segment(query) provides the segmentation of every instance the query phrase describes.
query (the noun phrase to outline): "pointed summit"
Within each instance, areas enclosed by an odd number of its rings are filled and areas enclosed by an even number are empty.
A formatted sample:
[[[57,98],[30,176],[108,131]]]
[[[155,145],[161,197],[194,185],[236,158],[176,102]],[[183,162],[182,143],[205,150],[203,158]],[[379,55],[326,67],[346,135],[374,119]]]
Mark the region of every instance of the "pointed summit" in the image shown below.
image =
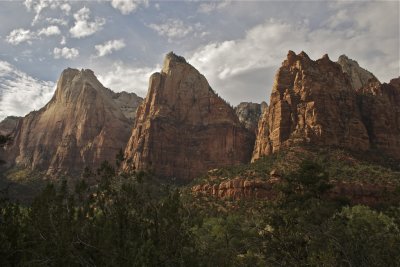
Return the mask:
[[[129,142],[125,152],[126,161],[123,166],[125,170],[153,170],[157,176],[169,178],[175,178],[188,181],[212,168],[243,163],[250,160],[255,135],[242,126],[232,107],[214,93],[204,76],[182,58],[170,52],[165,58],[162,73],[155,73],[150,78],[148,93],[145,100],[138,109],[136,122]]]
[[[42,171],[49,175],[71,174],[75,175],[81,173],[85,166],[95,169],[105,160],[113,163],[116,155],[120,149],[124,148],[129,138],[131,127],[131,121],[124,114],[120,106],[127,104],[119,97],[123,94],[116,94],[102,85],[91,70],[79,70],[69,68],[63,71],[58,82],[56,91],[51,101],[43,108],[36,112],[32,112],[20,120],[13,136],[14,142],[13,146],[9,148],[10,159],[17,165],[35,170]]]

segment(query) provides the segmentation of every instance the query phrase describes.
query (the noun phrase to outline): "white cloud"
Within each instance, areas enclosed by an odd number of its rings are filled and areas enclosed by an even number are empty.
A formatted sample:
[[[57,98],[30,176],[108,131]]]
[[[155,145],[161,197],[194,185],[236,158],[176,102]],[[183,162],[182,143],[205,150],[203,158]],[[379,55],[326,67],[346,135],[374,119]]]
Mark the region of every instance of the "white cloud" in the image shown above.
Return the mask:
[[[66,15],[69,15],[71,8],[71,6],[67,3],[65,3],[61,5],[60,8]]]
[[[140,96],[145,96],[147,92],[149,79],[152,73],[160,70],[162,66],[158,65],[153,68],[147,67],[141,68],[137,68],[126,65],[120,62],[114,63],[110,71],[98,74],[97,76],[100,82],[105,86],[117,92],[121,91],[134,92]]]
[[[233,1],[229,0],[223,0],[219,1],[209,2],[202,3],[199,5],[198,12],[208,14],[214,11],[223,9],[224,8],[228,6]]]
[[[16,45],[25,42],[31,43],[31,40],[35,38],[35,34],[31,32],[31,31],[27,29],[19,28],[20,29],[15,29],[9,33],[10,34],[6,37],[6,41],[11,44]]]
[[[58,18],[46,18],[46,21],[50,23],[51,24],[57,24],[62,26],[66,26],[68,25],[68,21],[64,19]]]
[[[117,51],[125,47],[126,46],[124,40],[122,39],[118,40],[112,40],[108,41],[103,44],[95,45],[95,48],[97,51],[98,56],[102,57],[103,56],[110,54],[114,51]]]
[[[53,26],[50,26],[46,28],[44,28],[38,31],[38,35],[40,36],[41,35],[49,36],[53,35],[57,35],[61,34],[59,27],[57,26],[51,25]]]
[[[85,7],[82,7],[78,12],[74,14],[75,21],[75,25],[70,29],[71,36],[74,38],[80,38],[92,35],[98,31],[102,30],[104,23],[105,25],[105,20],[102,18],[96,18],[92,21],[88,21],[90,20],[90,12],[89,8]]]
[[[4,61],[0,61],[0,121],[6,117],[11,115],[22,116],[33,110],[37,110],[44,106],[51,98],[55,89],[55,85],[53,82],[41,81],[30,76],[25,73],[18,70],[12,65],[9,63]]]
[[[154,30],[161,36],[167,37],[170,41],[173,39],[182,38],[186,36],[194,31],[193,27],[189,25],[185,25],[183,21],[178,19],[169,19],[164,22],[165,23],[157,24],[149,24],[148,27]]]
[[[400,42],[398,33],[399,25],[396,21],[399,12],[386,12],[389,6],[383,7],[383,3],[368,2],[363,5],[347,6],[345,12],[341,9],[333,9],[332,16],[324,19],[319,27],[310,26],[308,22],[269,20],[250,29],[243,38],[211,43],[195,50],[187,60],[206,76],[212,86],[223,96],[235,104],[241,101],[255,101],[260,102],[270,96],[267,90],[271,88],[274,74],[284,59],[288,50],[293,50],[298,53],[303,50],[313,59],[317,59],[327,52],[334,62],[340,54],[345,54],[359,62],[361,66],[372,72],[382,81],[387,81],[399,75],[399,52]],[[383,13],[387,14],[382,17]]]
[[[50,5],[50,1],[38,0],[40,1],[30,0],[25,0],[24,3],[24,4],[29,12],[30,11],[33,10],[35,12],[35,16],[32,22],[32,25],[36,24],[36,23],[40,18],[40,14],[42,11],[44,9]]]
[[[55,59],[63,58],[68,59],[73,59],[79,56],[79,51],[75,48],[67,48],[69,47],[57,48],[58,47],[54,48],[53,53]]]
[[[65,45],[66,43],[66,37],[64,36],[62,36],[60,43],[61,45]]]
[[[112,7],[119,10],[123,15],[127,15],[135,11],[141,6],[146,6],[146,8],[149,4],[149,1],[147,0],[112,0],[111,3]]]
[[[24,4],[28,11],[32,11],[36,14],[32,22],[32,25],[35,25],[41,18],[41,14],[44,10],[48,8],[53,9],[53,10],[58,8],[63,11],[66,15],[68,15],[71,9],[71,7],[67,2],[66,0],[24,0]]]

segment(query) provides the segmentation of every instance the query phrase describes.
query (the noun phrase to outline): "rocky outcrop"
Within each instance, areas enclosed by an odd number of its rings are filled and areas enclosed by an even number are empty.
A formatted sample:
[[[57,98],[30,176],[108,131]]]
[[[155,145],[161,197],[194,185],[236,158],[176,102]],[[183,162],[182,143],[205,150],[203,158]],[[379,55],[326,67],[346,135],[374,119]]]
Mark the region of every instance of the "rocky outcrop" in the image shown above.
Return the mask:
[[[177,56],[171,52],[165,58],[161,73],[155,73],[150,77],[148,93],[144,101],[138,109],[136,116],[136,120],[132,134],[125,152],[125,161],[123,165],[123,170],[153,170],[157,176],[189,180],[213,168],[222,166],[233,165],[250,161],[251,153],[255,135],[242,126],[233,109],[211,89],[205,77],[201,74],[182,57]]]
[[[396,82],[381,85],[377,79],[370,75],[353,61],[341,57],[343,66],[331,61],[327,55],[316,61],[311,60],[303,51],[298,55],[289,50],[287,58],[283,63],[276,75],[271,95],[269,107],[260,120],[253,156],[253,161],[264,155],[268,155],[296,143],[308,143],[318,146],[329,146],[340,147],[356,151],[366,151],[372,148],[378,148],[400,160],[399,129],[398,112],[400,103],[399,98],[399,88],[395,86]],[[357,89],[360,84],[364,86]]]
[[[250,200],[254,199],[265,200],[274,200],[278,194],[277,184],[282,183],[281,177],[272,177],[268,179],[255,178],[257,179],[246,179],[238,177],[233,179],[223,181],[219,183],[208,183],[196,185],[191,188],[192,193],[197,196],[210,196],[221,199],[228,200]],[[332,187],[324,196],[333,199],[341,198],[342,199],[347,199],[353,204],[361,204],[373,206],[384,202],[393,200],[393,193],[395,193],[395,186],[388,184],[387,185],[368,183],[344,182],[332,181]]]
[[[338,60],[337,62],[342,68],[343,72],[348,74],[352,87],[356,90],[366,86],[371,82],[378,82],[379,84],[379,80],[370,72],[360,67],[357,61],[350,59],[345,55],[341,55]]]
[[[258,122],[260,118],[261,115],[268,106],[265,102],[260,103],[262,104],[247,102],[243,102],[234,108],[234,109],[238,117],[240,122],[249,130],[255,133],[257,133]]]
[[[231,179],[224,180],[219,182],[199,184],[192,187],[191,190],[193,194],[197,195],[201,195],[212,196],[223,199],[239,200],[248,199],[267,199],[271,200],[275,198],[277,194],[277,192],[274,186],[282,182],[280,175],[272,171],[269,179],[255,178],[248,178],[238,177]]]
[[[362,121],[362,117],[358,107],[356,91],[352,87],[350,80],[342,71],[340,65],[331,61],[327,55],[316,61],[311,60],[303,51],[298,56],[290,50],[286,59],[276,74],[268,109],[260,120],[256,143],[253,155],[253,161],[261,156],[270,154],[282,148],[298,142],[308,142],[316,145],[337,146],[364,151],[369,148],[369,139],[367,130]]]
[[[9,116],[4,119],[4,120],[0,122],[0,135],[2,135],[6,136],[12,134],[12,133],[15,129],[17,125],[19,120],[22,117],[10,116]]]
[[[65,69],[60,76],[54,96],[46,106],[39,110],[30,113],[19,121],[15,132],[13,145],[7,148],[9,156],[8,160],[12,161],[17,165],[45,172],[49,175],[72,174],[81,172],[86,165],[94,169],[99,166],[102,161],[106,160],[113,163],[119,150],[125,147],[130,135],[131,127],[130,120],[125,117],[119,106],[112,97],[113,93],[99,82],[91,70]]]

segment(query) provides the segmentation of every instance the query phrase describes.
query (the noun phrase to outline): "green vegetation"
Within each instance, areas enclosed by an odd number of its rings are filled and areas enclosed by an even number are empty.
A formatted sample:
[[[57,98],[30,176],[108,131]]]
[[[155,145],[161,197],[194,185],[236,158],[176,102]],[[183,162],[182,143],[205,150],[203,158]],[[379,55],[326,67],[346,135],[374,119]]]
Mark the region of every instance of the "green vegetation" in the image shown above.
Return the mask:
[[[263,175],[266,180],[271,169],[278,169],[282,174],[282,183],[276,185],[277,197],[272,201],[252,200],[233,201],[217,199],[211,196],[195,197],[185,189],[163,184],[149,173],[140,172],[118,174],[112,166],[105,161],[95,173],[86,168],[81,178],[71,191],[65,181],[47,185],[31,204],[23,205],[10,201],[4,193],[0,201],[0,266],[225,266],[400,266],[400,209],[399,205],[372,207],[353,205],[343,199],[327,198],[325,193],[332,188],[331,182],[344,173],[355,176],[355,180],[362,179],[361,175],[374,175],[360,170],[375,170],[388,175],[383,179],[398,179],[397,174],[389,168],[370,165],[365,161],[358,161],[342,151],[326,153],[322,152],[315,159],[312,154],[302,153],[301,161],[297,156],[298,151],[288,151],[284,154],[279,154],[260,160],[253,164],[213,171],[207,179],[225,179],[242,175],[248,177]],[[339,167],[339,157],[346,172],[334,169]],[[96,186],[89,186],[85,181],[97,181]]]
[[[217,169],[194,181],[193,184],[205,182],[215,182],[236,177],[244,177],[250,179],[257,178],[268,179],[271,171],[275,170],[279,173],[285,176],[289,175],[298,168],[303,160],[312,161],[324,167],[325,172],[327,172],[331,180],[342,181],[350,181],[354,182],[358,181],[376,183],[390,183],[394,185],[400,185],[400,167],[399,163],[372,151],[368,153],[358,154],[340,149],[319,148],[298,145],[283,150],[258,160],[253,163],[224,168]]]

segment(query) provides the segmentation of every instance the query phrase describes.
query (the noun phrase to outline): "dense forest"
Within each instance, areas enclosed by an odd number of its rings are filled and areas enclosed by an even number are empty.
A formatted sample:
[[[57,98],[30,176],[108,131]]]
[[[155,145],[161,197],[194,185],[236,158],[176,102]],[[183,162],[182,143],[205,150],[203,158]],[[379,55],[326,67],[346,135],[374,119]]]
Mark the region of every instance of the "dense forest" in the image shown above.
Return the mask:
[[[86,168],[81,177],[71,186],[65,181],[47,185],[31,204],[19,204],[7,198],[7,190],[3,190],[0,203],[0,266],[7,266],[400,266],[400,256],[398,250],[400,243],[400,208],[391,204],[372,207],[353,205],[344,198],[326,198],[323,193],[330,189],[329,176],[322,164],[310,161],[303,161],[297,170],[284,177],[285,182],[276,187],[277,197],[272,201],[251,200],[229,202],[209,197],[195,197],[185,188],[161,183],[151,173],[135,172],[128,174],[117,173],[114,167],[105,161],[95,173]],[[96,186],[90,186],[84,181],[96,181]]]

